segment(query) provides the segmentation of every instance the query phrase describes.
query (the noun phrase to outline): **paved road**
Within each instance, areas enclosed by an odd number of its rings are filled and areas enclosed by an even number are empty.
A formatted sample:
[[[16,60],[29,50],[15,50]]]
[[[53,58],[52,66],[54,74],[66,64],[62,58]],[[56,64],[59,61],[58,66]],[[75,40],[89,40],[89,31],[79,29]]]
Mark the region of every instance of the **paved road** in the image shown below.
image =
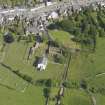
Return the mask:
[[[8,16],[13,15],[22,15],[22,14],[28,17],[30,17],[32,14],[37,15],[41,15],[43,13],[47,12],[48,13],[52,11],[57,10],[59,8],[61,8],[61,10],[64,9],[68,8],[72,6],[75,8],[79,9],[82,5],[83,7],[86,6],[90,5],[91,3],[100,2],[104,2],[105,4],[105,0],[71,0],[67,2],[61,2],[57,3],[57,2],[52,3],[52,5],[48,6],[46,6],[43,4],[37,7],[33,8],[20,8],[16,7],[13,9],[0,9],[0,15],[6,15],[6,16],[10,15]],[[84,1],[86,2],[83,2]]]
[[[1,7],[0,12],[0,25],[4,25],[9,23],[13,21],[15,16],[21,17],[19,18],[21,19],[25,19],[23,18],[32,19],[33,17],[34,22],[33,20],[34,25],[32,27],[28,27],[27,30],[31,30],[32,32],[34,29],[34,32],[38,32],[39,31],[38,27],[39,28],[37,25],[37,21],[40,21],[40,17],[44,18],[45,17],[49,15],[52,11],[57,11],[58,9],[60,14],[61,12],[61,14],[65,12],[65,10],[68,10],[70,13],[72,8],[73,8],[75,12],[75,10],[80,10],[82,6],[83,7],[91,5],[90,4],[98,2],[99,3],[103,4],[104,3],[105,5],[105,0],[69,0],[65,2],[53,2],[52,5],[48,6],[46,6],[43,4],[40,5],[33,8],[20,8],[16,7],[12,9],[2,9]],[[38,30],[35,30],[36,29]]]

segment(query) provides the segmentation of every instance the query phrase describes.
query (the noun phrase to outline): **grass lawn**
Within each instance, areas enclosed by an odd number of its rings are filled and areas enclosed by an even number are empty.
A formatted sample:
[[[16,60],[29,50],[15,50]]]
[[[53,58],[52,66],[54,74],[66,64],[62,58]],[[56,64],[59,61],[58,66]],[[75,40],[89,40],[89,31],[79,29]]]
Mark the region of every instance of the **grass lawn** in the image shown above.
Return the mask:
[[[63,100],[63,104],[66,105],[92,105],[91,101],[89,97],[83,90],[78,90],[72,89],[68,90],[70,89],[66,89],[65,94]]]
[[[59,79],[64,67],[63,65],[59,65],[55,64],[49,62],[47,67],[45,71],[41,72],[37,71],[35,67],[34,68],[33,63],[35,60],[35,56],[39,56],[39,57],[43,55],[45,49],[44,48],[42,44],[41,47],[36,51],[35,55],[32,56],[32,59],[27,62],[26,57],[27,59],[27,52],[29,51],[25,50],[27,49],[25,48],[29,49],[29,46],[31,46],[31,44],[28,45],[28,48],[27,47],[27,45],[24,45],[24,44],[20,42],[20,43],[15,42],[10,45],[8,47],[5,58],[3,62],[4,65],[5,63],[5,66],[1,65],[0,67],[4,68],[5,71],[5,69],[10,72],[12,71],[8,68],[11,68],[13,70],[18,70],[22,73],[27,75],[33,78],[34,80],[43,79],[53,78],[55,80],[56,78]],[[56,74],[58,75],[55,75]]]
[[[70,69],[68,75],[68,80],[70,81],[74,81],[80,84],[80,81],[84,79],[87,80],[87,83],[89,87],[93,87],[98,90],[99,88],[100,92],[102,90],[104,90],[105,84],[105,80],[104,82],[105,78],[105,48],[104,44],[105,42],[105,38],[97,38],[97,42],[96,49],[95,53],[88,54],[81,52],[83,53],[78,53],[77,56],[73,56],[72,60],[71,61]],[[96,97],[97,105],[105,105],[105,100],[104,102],[105,96],[105,95],[103,95],[97,94]],[[75,104],[73,105],[77,105],[79,104]]]
[[[51,105],[55,105],[56,103],[55,96],[57,96],[59,89],[60,88],[51,88],[51,91],[50,100],[48,104]]]
[[[96,52],[94,53],[88,54],[84,53],[80,53],[76,55],[78,56],[73,56],[73,60],[72,58],[71,63],[70,74],[69,72],[70,76],[69,75],[70,79],[78,81],[82,79],[88,79],[86,80],[90,79],[95,78],[97,74],[104,73],[105,71],[105,55],[104,57],[105,52],[105,48],[104,44],[105,42],[105,38],[101,39],[103,38],[98,38],[97,41]]]
[[[96,98],[97,105],[105,105],[105,96],[100,94],[95,94],[95,98]]]
[[[70,39],[74,36],[71,35],[67,32],[59,30],[51,30],[49,31],[55,41],[57,41],[67,47],[74,48],[79,48],[80,47],[78,43],[78,45]]]
[[[32,44],[31,42],[28,46],[22,41],[18,43],[16,41],[9,45],[7,45],[6,53],[5,51],[5,56],[2,63],[0,65],[0,101],[1,99],[0,104],[3,105],[43,105],[44,101],[43,91],[43,87],[31,86],[24,80],[17,75],[12,72],[17,70],[21,73],[26,75],[30,77],[35,81],[45,79],[51,79],[57,82],[59,82],[61,78],[61,75],[64,69],[64,65],[60,65],[54,64],[49,62],[47,67],[45,71],[40,72],[36,70],[36,69],[33,65],[33,63],[35,59],[36,56],[42,56],[44,52],[45,48],[45,46],[43,43],[40,47],[35,53],[32,57],[32,59],[27,62],[26,57],[27,59],[27,53],[29,48]],[[26,88],[25,92],[23,94],[22,91]]]
[[[96,90],[100,90],[102,94],[105,94],[105,92],[102,91],[105,90],[104,88],[105,86],[105,80],[104,82],[105,78],[105,75],[101,75],[96,77],[90,81],[89,82],[89,86],[91,87],[95,87]]]
[[[20,92],[13,90],[8,89],[4,87],[0,86],[0,105],[43,105],[44,101],[45,101],[44,98],[43,93],[43,89],[39,87],[29,86],[24,93],[22,92]]]
[[[0,67],[0,86],[3,86],[8,88],[12,90],[15,90],[20,91],[24,89],[24,87],[26,87],[28,85],[27,82],[22,79],[7,69],[1,66]]]
[[[36,70],[37,69],[33,66],[33,62],[35,61],[36,56],[42,56],[44,52],[46,47],[45,43],[41,44],[39,48],[37,49],[35,53],[29,61],[26,60],[27,58],[28,51],[29,47],[34,43],[25,44],[24,41],[20,41],[19,43],[15,41],[11,45],[7,45],[7,49],[5,51],[5,56],[3,60],[2,64],[0,64],[0,97],[1,101],[0,104],[5,105],[42,105],[45,101],[43,94],[43,87],[33,86],[31,86],[24,80],[17,75],[12,72],[17,70],[21,73],[26,75],[30,77],[35,81],[45,79],[51,79],[56,82],[60,82],[62,74],[64,69],[64,65],[61,65],[49,62],[47,67],[45,71],[40,72]],[[105,88],[105,81],[104,83],[105,76],[104,74],[99,76],[97,76],[98,74],[105,73],[105,55],[104,57],[105,51],[105,45],[104,47],[105,39],[103,38],[97,38],[97,42],[96,51],[97,52],[89,54],[85,53],[78,53],[77,55],[73,55],[70,66],[70,69],[68,75],[68,80],[71,81],[75,81],[80,83],[81,79],[86,79],[88,82],[88,84],[91,88],[91,86],[99,88],[103,88],[103,85]],[[91,105],[90,99],[88,95],[82,90],[71,89],[67,89],[65,92],[65,96],[63,100],[64,105]],[[49,32],[51,33],[51,34],[55,40],[57,40],[63,44],[68,45],[73,48],[73,47],[77,45],[71,39],[69,34],[68,33],[63,31],[54,30]],[[102,105],[104,105],[104,101],[105,95],[95,94],[96,99],[97,101],[97,105]],[[58,89],[54,88],[51,93],[51,97],[54,97],[57,93]],[[50,101],[49,105],[51,105],[55,104],[55,101]],[[26,91],[23,90],[26,88]],[[102,100],[102,104],[101,104],[101,100]]]

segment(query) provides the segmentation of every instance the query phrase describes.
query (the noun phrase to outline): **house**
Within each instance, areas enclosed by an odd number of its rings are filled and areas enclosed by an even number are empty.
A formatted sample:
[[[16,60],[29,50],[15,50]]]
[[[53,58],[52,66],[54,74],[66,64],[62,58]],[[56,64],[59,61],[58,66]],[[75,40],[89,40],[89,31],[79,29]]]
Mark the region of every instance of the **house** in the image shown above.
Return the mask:
[[[36,33],[38,34],[35,36],[35,40],[38,44],[39,43],[43,42],[42,35],[41,37],[40,33]]]
[[[40,31],[44,31],[44,27],[42,23],[39,27]]]
[[[48,17],[48,19],[58,19],[59,17],[57,12],[53,11]]]
[[[44,2],[46,6],[48,6],[52,5],[52,0],[43,0],[43,2]]]
[[[37,69],[41,71],[45,70],[47,66],[48,62],[48,61],[47,57],[43,56],[44,57],[39,58],[37,66]]]
[[[14,17],[9,17],[8,19],[9,21],[13,21],[14,19]]]
[[[47,6],[53,5],[51,4],[53,3],[49,1],[45,4],[47,4]]]

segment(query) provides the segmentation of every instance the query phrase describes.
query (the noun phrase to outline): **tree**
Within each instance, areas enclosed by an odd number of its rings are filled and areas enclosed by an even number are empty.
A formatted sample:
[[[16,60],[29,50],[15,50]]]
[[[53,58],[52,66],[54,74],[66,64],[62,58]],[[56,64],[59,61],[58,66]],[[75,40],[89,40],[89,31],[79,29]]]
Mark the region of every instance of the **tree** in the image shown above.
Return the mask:
[[[90,29],[89,33],[90,37],[95,38],[97,34],[97,32],[96,27],[92,24],[90,25]]]
[[[75,28],[75,23],[71,20],[64,20],[60,23],[60,27],[66,31],[73,33]]]
[[[84,89],[87,89],[87,82],[85,80],[81,80],[80,86]]]
[[[52,85],[52,81],[53,80],[50,79],[46,80],[45,85],[47,87],[51,87]]]
[[[4,36],[4,41],[7,43],[12,43],[14,40],[13,35],[12,37],[11,33],[6,33]]]
[[[99,37],[104,37],[105,36],[105,32],[103,28],[100,28],[99,31]]]
[[[50,91],[51,93],[50,88],[44,88],[43,90],[45,98],[48,98],[50,95]]]

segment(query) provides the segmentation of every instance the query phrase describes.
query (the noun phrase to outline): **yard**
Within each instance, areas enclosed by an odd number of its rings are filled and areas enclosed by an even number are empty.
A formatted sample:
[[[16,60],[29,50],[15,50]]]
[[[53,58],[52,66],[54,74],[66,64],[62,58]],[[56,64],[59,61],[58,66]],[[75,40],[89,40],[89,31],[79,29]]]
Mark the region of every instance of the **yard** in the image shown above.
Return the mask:
[[[65,94],[63,100],[63,104],[66,105],[92,105],[90,98],[83,90],[69,89],[71,90],[67,89],[66,88]]]
[[[44,98],[43,93],[43,89],[40,87],[31,86],[29,85],[26,90],[25,92],[21,92],[14,90],[8,89],[0,85],[0,104],[3,105],[43,105],[44,101],[45,101]]]
[[[105,42],[105,38],[97,38],[97,42],[96,49],[95,53],[83,52],[78,53],[77,55],[72,57],[70,69],[68,75],[69,73],[68,77],[68,81],[72,83],[77,84],[77,87],[80,86],[81,81],[85,80],[87,83],[87,85],[89,89],[94,89],[91,91],[94,91],[94,96],[96,96],[96,99],[97,105],[103,105],[105,104],[104,100],[105,96],[105,80],[104,82],[105,78],[105,55],[104,57],[105,52],[105,48],[104,44]],[[73,105],[75,105],[74,103]]]
[[[46,45],[45,43],[40,44],[40,47],[36,50],[34,55],[32,56],[30,60],[27,61],[28,52],[29,48],[34,44],[32,42],[27,44],[24,40],[23,40],[19,42],[15,41],[12,43],[6,46],[6,49],[4,50],[5,54],[1,63],[0,64],[0,97],[2,105],[12,105],[10,104],[17,105],[35,105],[33,104],[41,105],[45,102],[45,98],[43,94],[43,85],[42,87],[38,86],[34,86],[30,84],[25,80],[15,73],[13,71],[17,71],[23,75],[25,75],[32,79],[35,82],[41,80],[51,79],[57,86],[61,79],[62,74],[64,69],[64,65],[62,64],[57,64],[49,60],[48,63],[46,70],[41,72],[37,70],[33,64],[36,58],[42,56],[45,51]],[[68,75],[68,81],[80,84],[81,80],[86,80],[88,84],[89,87],[93,87],[97,89],[102,89],[105,84],[104,80],[105,78],[105,64],[104,66],[105,58],[104,60],[105,45],[104,47],[105,39],[103,38],[97,38],[97,43],[96,52],[94,53],[78,52],[77,54],[73,54]],[[65,92],[64,99],[63,97],[62,102],[66,105],[82,105],[80,104],[88,105],[92,105],[89,97],[86,92],[80,89],[66,89]],[[49,30],[54,39],[61,43],[73,48],[80,48],[80,45],[79,45],[72,41],[70,35],[67,33],[63,31],[53,30],[54,31]],[[97,103],[97,105],[101,105],[100,104],[104,105],[104,97],[105,99],[104,93],[102,94],[98,93],[94,93]],[[58,89],[59,88],[52,88],[51,91],[51,96],[52,100],[48,103],[51,105],[55,104],[55,99],[53,102],[53,98],[57,95]],[[0,52],[0,55],[2,55],[2,52]]]
[[[46,46],[45,44],[41,44],[40,46],[35,53],[31,58],[31,59],[27,61],[27,57],[28,51],[30,47],[33,43],[26,44],[24,41],[21,41],[19,42],[16,41],[6,46],[6,49],[4,50],[5,54],[1,63],[0,64],[0,101],[1,99],[0,103],[3,105],[36,105],[43,105],[44,101],[45,102],[43,94],[43,85],[42,87],[30,85],[29,83],[20,76],[15,73],[17,71],[23,75],[25,75],[32,79],[35,82],[41,80],[43,80],[50,79],[56,83],[60,83],[59,82],[61,78],[61,75],[63,71],[64,67],[64,65],[58,65],[60,64],[51,63],[49,60],[46,70],[41,72],[37,70],[33,64],[35,60],[35,59],[38,55],[39,57],[42,56],[45,50]],[[1,51],[0,53],[2,53]]]
[[[71,75],[69,76],[71,80],[74,80],[79,81],[83,79],[89,80],[90,79],[92,80],[93,79],[94,81],[95,77],[98,78],[102,76],[101,75],[98,77],[96,76],[98,75],[105,72],[105,64],[104,66],[105,58],[104,54],[105,52],[105,46],[103,46],[105,42],[105,41],[104,37],[102,40],[102,38],[98,38],[97,41],[97,45],[95,53],[83,52],[85,53],[81,52],[79,53],[75,56],[73,56],[73,58],[71,62],[71,66],[70,70],[71,70],[69,74]],[[104,75],[104,74],[102,75],[103,77]]]
[[[100,94],[95,94],[95,97],[97,101],[97,105],[105,105],[105,96]]]
[[[67,32],[66,31],[58,30],[51,30],[49,31],[52,36],[52,38],[56,41],[60,43],[66,47],[73,48],[80,48],[80,45],[73,41],[72,40],[73,36]]]

